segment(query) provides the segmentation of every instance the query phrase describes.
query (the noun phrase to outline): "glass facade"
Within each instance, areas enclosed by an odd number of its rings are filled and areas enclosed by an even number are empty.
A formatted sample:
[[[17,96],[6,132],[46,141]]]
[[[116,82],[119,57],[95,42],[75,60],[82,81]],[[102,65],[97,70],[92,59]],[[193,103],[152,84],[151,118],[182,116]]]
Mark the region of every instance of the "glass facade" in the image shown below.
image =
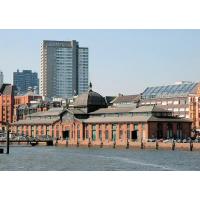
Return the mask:
[[[29,87],[33,88],[36,87],[37,87],[37,90],[39,86],[39,82],[38,75],[36,72],[32,72],[32,70],[23,70],[21,73],[18,69],[16,73],[15,71],[13,74],[13,83],[21,93],[25,93],[27,92]],[[37,91],[38,94],[38,90]]]
[[[40,91],[41,95],[49,97],[55,97],[70,98],[74,95],[80,94],[87,91],[88,89],[88,48],[83,47],[79,47],[78,41],[72,40],[74,41],[43,41],[41,49],[41,70],[40,87]]]
[[[173,97],[178,95],[179,96],[185,96],[189,94],[197,85],[199,83],[184,83],[182,84],[178,84],[165,86],[151,87],[146,88],[144,92],[142,94],[142,99],[157,98],[169,97]]]

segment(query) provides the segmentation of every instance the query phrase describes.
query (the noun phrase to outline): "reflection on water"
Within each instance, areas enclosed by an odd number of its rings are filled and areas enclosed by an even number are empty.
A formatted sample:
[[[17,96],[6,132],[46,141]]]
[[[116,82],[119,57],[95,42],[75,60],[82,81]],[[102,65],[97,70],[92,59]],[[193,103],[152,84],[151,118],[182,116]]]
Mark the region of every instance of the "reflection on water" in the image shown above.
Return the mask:
[[[51,171],[57,170],[66,171],[76,171],[74,170],[83,171],[106,171],[110,170],[129,171],[153,171],[176,170],[180,171],[185,170],[189,171],[194,170],[200,170],[200,152],[179,151],[149,150],[129,150],[107,149],[83,148],[49,147],[11,147],[9,155],[4,154],[0,154],[0,170],[25,171],[45,170],[46,171],[50,170]]]

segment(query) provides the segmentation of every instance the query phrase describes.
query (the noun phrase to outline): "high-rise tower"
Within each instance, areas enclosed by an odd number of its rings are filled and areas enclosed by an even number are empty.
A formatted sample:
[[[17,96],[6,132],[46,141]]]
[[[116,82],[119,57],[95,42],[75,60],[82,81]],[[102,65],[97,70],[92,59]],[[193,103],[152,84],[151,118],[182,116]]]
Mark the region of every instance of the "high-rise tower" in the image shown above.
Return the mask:
[[[41,47],[41,69],[40,88],[40,92],[42,96],[49,97],[60,97],[67,98],[71,97],[75,94],[80,94],[88,90],[88,48],[83,47],[79,47],[78,42],[74,40],[72,41],[51,41],[43,40]]]

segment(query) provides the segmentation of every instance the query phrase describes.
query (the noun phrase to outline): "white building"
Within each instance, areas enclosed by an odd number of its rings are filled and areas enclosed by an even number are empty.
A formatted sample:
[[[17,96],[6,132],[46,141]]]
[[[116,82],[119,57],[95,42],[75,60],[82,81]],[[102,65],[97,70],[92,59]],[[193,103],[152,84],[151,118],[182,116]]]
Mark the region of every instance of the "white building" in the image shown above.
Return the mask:
[[[73,40],[74,41],[48,41],[44,40],[42,44],[41,49],[41,71],[40,88],[40,92],[42,96],[49,97],[56,97],[69,98],[76,94],[80,94],[88,90],[88,48],[80,47],[77,41]]]

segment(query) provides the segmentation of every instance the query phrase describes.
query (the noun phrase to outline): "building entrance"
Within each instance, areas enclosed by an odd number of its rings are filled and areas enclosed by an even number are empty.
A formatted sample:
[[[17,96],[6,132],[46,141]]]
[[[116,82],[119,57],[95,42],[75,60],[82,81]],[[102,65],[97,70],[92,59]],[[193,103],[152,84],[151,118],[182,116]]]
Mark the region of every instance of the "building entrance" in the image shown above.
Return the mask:
[[[69,130],[65,130],[67,131],[63,131],[63,139],[69,139]]]
[[[131,139],[133,140],[137,140],[138,138],[138,132],[139,131],[135,130],[131,132]]]

